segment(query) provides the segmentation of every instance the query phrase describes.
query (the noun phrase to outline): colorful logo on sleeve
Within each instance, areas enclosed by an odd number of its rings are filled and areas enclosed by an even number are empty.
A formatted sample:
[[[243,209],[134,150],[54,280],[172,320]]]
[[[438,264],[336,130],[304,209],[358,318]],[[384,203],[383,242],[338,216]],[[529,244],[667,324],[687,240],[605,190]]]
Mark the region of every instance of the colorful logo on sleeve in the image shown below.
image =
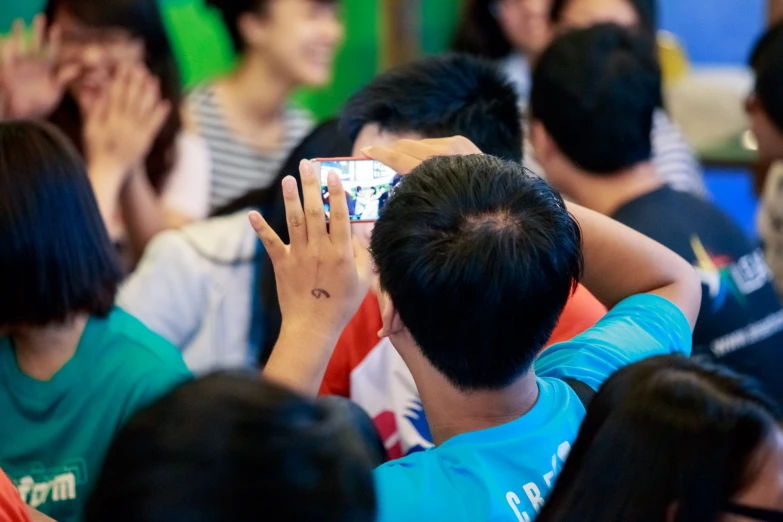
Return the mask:
[[[771,280],[771,274],[764,260],[763,255],[760,249],[755,250],[743,256],[735,262],[729,255],[716,255],[709,253],[702,243],[698,236],[692,236],[691,241],[691,246],[697,260],[695,267],[710,297],[712,312],[718,312],[725,304],[729,294],[744,307],[748,305],[746,296],[760,289]]]

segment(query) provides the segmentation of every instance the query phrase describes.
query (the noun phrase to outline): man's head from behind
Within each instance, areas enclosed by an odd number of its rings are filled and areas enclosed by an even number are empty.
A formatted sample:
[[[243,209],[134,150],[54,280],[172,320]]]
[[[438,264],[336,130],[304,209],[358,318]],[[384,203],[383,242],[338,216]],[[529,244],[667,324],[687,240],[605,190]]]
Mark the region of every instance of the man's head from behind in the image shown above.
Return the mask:
[[[399,183],[376,224],[370,248],[379,274],[384,330],[410,365],[409,357],[422,357],[454,386],[462,390],[497,389],[504,387],[526,372],[549,337],[579,277],[582,263],[580,230],[558,194],[543,181],[518,164],[483,155],[435,157],[423,163]]]
[[[574,194],[582,174],[609,176],[651,159],[652,148],[650,136],[654,114],[661,101],[661,76],[653,42],[648,38],[615,25],[603,24],[566,33],[556,40],[541,57],[534,71],[531,96],[532,138],[537,158],[553,184],[567,193]]]
[[[756,81],[754,90],[747,100],[746,108],[751,120],[753,131],[757,138],[759,145],[759,155],[763,161],[770,161],[783,159],[783,22],[769,29],[756,45],[751,55],[750,64],[756,75]]]
[[[342,113],[342,124],[355,143],[354,153],[369,145],[382,146],[401,139],[441,138],[459,135],[467,137],[484,152],[512,161],[522,162],[522,130],[516,92],[499,69],[490,62],[465,55],[454,54],[429,58],[399,67],[377,77],[348,101]]]

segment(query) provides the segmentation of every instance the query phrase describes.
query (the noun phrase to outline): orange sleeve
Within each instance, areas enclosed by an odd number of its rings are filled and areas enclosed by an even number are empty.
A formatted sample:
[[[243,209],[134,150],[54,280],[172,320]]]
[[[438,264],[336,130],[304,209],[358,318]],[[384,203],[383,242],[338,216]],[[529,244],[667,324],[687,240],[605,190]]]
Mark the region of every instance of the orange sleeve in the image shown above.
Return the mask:
[[[26,505],[22,500],[16,488],[7,476],[0,470],[0,522],[30,522],[30,517],[28,514]]]
[[[584,287],[580,284],[575,292],[567,303],[555,328],[546,346],[569,340],[595,325],[603,316],[607,311],[605,307]]]
[[[370,352],[380,342],[377,333],[382,327],[381,313],[375,293],[369,292],[356,314],[342,333],[328,366],[319,393],[323,395],[337,395],[345,397],[350,397],[350,375],[353,370]]]

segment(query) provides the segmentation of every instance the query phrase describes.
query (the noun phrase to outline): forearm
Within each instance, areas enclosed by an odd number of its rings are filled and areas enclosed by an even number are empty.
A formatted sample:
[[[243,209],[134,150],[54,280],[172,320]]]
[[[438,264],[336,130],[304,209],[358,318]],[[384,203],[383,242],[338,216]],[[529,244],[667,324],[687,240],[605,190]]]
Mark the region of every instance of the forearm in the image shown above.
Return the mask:
[[[263,377],[302,394],[311,397],[317,396],[329,362],[339,339],[340,332],[332,333],[321,333],[306,325],[299,327],[283,324],[279,338],[265,367],[262,371]]]
[[[701,299],[701,287],[700,280],[692,266],[679,256],[659,243],[609,218],[574,204],[568,203],[569,210],[579,223],[582,229],[585,266],[582,283],[609,309],[622,300],[633,295],[646,293],[657,294],[670,300],[681,309],[693,327],[698,316]]]
[[[124,223],[127,231],[128,237],[135,260],[140,258],[146,246],[153,237],[166,228],[165,215],[161,199],[155,192],[144,171],[140,169],[130,175],[127,181],[122,188],[119,198]]]

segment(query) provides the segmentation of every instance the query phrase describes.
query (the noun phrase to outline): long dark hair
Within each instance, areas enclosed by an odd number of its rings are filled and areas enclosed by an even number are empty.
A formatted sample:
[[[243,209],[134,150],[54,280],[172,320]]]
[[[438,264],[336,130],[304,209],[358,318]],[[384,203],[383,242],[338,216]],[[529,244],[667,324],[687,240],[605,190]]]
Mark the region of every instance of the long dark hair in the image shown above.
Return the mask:
[[[0,286],[3,296],[0,306],[0,326],[43,325],[62,322],[78,312],[104,316],[111,310],[121,274],[115,253],[105,228],[81,157],[61,132],[47,122],[0,122]]]
[[[677,505],[676,522],[716,520],[729,499],[752,480],[752,464],[759,448],[776,428],[777,406],[763,395],[753,381],[720,368],[705,366],[684,357],[658,356],[621,369],[605,383],[589,408],[576,441],[548,501],[537,518],[537,522],[579,522],[588,521],[615,522],[664,522],[670,506]]]
[[[452,50],[456,52],[463,52],[490,59],[497,59],[505,57],[513,51],[512,45],[501,28],[493,11],[496,7],[498,0],[466,0],[456,34],[452,44]]]
[[[292,151],[277,174],[276,178],[269,188],[253,190],[214,212],[213,217],[228,215],[249,208],[258,208],[269,224],[287,244],[289,240],[281,182],[284,177],[293,176],[300,185],[299,163],[304,159],[312,159],[318,157],[341,157],[350,156],[352,149],[352,141],[340,130],[338,120],[332,119],[320,124]],[[262,303],[265,330],[259,351],[260,363],[265,364],[278,337],[282,320],[278,300],[273,267],[268,256],[264,253],[257,262],[261,263],[257,302]]]
[[[179,109],[182,99],[182,93],[178,69],[156,0],[48,0],[46,7],[47,20],[51,23],[59,9],[63,9],[84,23],[95,27],[118,27],[128,30],[134,38],[142,40],[145,46],[145,64],[152,74],[159,79],[162,97],[170,103],[173,109],[158,135],[146,160],[147,175],[153,188],[160,194],[176,160],[176,141],[182,127]],[[60,105],[51,116],[51,121],[65,132],[80,151],[84,151],[82,132],[82,119],[76,101],[67,94]]]

